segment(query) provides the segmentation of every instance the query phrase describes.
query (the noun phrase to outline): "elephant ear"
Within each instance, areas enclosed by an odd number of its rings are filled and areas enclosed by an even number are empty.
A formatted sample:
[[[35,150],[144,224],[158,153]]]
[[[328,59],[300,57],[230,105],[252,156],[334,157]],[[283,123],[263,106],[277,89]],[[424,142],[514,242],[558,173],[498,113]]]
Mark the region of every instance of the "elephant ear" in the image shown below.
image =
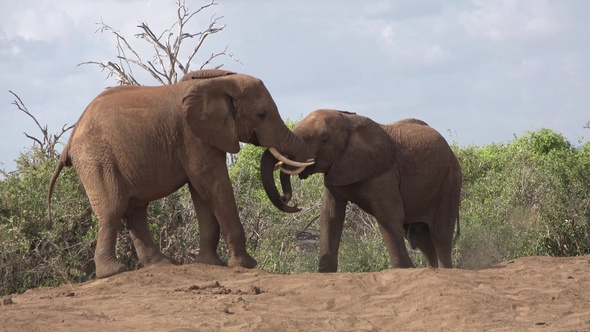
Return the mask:
[[[235,105],[235,100],[238,93],[238,89],[234,81],[230,79],[220,78],[216,79],[209,79],[194,85],[188,90],[182,101],[182,108],[188,125],[194,135],[211,145],[219,149],[229,153],[237,153],[240,149],[237,135],[235,119],[236,114]]]
[[[393,167],[395,155],[395,146],[389,135],[382,129],[380,125],[367,118],[355,116],[362,119],[362,123],[352,131],[344,149],[340,155],[334,162],[325,177],[326,184],[334,186],[341,186],[359,182],[381,175]]]

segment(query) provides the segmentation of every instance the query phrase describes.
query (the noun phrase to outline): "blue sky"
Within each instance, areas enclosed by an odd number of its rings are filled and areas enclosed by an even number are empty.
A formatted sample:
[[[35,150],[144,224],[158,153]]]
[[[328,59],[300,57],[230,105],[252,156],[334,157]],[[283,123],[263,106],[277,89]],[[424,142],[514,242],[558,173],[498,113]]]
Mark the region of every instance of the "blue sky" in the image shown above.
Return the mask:
[[[195,69],[212,53],[228,48],[242,63],[225,58],[213,64],[224,64],[223,68],[262,78],[275,100],[283,118],[296,120],[318,108],[333,108],[356,112],[383,124],[407,117],[421,118],[438,130],[449,140],[464,146],[506,142],[528,130],[549,127],[563,134],[574,144],[587,141],[590,130],[582,128],[590,117],[590,2],[583,0],[442,1],[428,0],[378,1],[280,1],[258,0],[242,1],[218,0],[218,5],[205,10],[187,29],[196,31],[207,25],[212,15],[223,16],[220,21],[227,28],[208,39],[203,54],[192,63]],[[16,92],[42,124],[48,124],[50,132],[57,132],[66,123],[73,124],[90,101],[106,87],[117,84],[96,66],[76,66],[83,61],[113,61],[116,53],[113,35],[97,33],[97,22],[102,21],[117,29],[147,55],[150,50],[134,38],[139,22],[147,22],[156,32],[170,26],[175,20],[175,0],[23,0],[1,2],[0,18],[0,169],[13,170],[15,157],[33,144],[22,132],[39,137],[40,133],[32,121],[12,105],[13,97],[8,90]],[[190,9],[196,9],[209,1],[187,0]],[[146,78],[140,82],[152,86],[156,81]]]

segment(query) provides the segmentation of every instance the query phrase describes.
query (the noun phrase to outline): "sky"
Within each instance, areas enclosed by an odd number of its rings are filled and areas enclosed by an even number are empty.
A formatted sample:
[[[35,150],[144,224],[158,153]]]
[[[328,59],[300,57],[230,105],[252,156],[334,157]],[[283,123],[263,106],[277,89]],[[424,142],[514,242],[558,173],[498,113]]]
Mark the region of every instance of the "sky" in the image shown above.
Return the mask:
[[[283,119],[299,120],[317,108],[331,108],[355,112],[385,124],[409,117],[423,119],[449,140],[463,146],[505,143],[530,131],[546,127],[562,133],[574,146],[588,141],[590,130],[583,128],[590,118],[590,0],[403,0],[391,1],[313,0],[285,1],[255,0],[216,0],[217,4],[203,11],[185,28],[194,33],[207,26],[214,14],[225,27],[223,31],[208,38],[201,53],[191,63],[195,70],[212,54],[227,48],[240,62],[224,56],[211,65],[261,78],[275,100]],[[9,90],[19,95],[31,113],[53,133],[58,133],[65,124],[73,124],[96,95],[117,82],[98,67],[78,64],[87,61],[114,61],[116,54],[116,42],[112,34],[96,32],[101,21],[118,30],[147,59],[154,54],[145,42],[135,38],[140,22],[146,22],[155,31],[162,31],[176,20],[176,0],[0,0],[0,169],[15,170],[14,160],[34,143],[23,134],[42,137],[35,123],[12,104],[15,98]],[[205,0],[187,0],[188,9],[194,10],[210,2]],[[140,83],[151,86],[158,83],[146,76]],[[195,43],[189,40],[184,47],[191,49]]]

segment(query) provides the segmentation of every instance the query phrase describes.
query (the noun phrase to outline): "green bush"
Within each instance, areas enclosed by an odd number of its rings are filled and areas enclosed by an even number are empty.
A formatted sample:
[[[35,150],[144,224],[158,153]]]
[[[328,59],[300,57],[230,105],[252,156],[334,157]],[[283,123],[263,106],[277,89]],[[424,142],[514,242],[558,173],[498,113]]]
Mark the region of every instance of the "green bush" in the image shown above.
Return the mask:
[[[473,268],[484,267],[508,259],[530,255],[572,256],[590,253],[589,231],[590,209],[590,165],[589,142],[578,151],[561,135],[549,129],[542,129],[530,132],[504,145],[493,144],[488,146],[456,149],[456,153],[461,163],[464,179],[462,196],[461,217],[463,228],[462,239],[458,247],[459,266]]]
[[[92,219],[91,210],[73,171],[67,169],[62,173],[61,180],[57,185],[53,203],[53,224],[47,216],[47,193],[48,183],[55,166],[55,160],[45,157],[41,150],[33,148],[16,160],[18,170],[0,182],[0,263],[0,294],[23,291],[29,288],[44,285],[55,285],[67,282],[79,282],[87,279],[93,272],[92,255],[92,247],[96,232],[96,224]]]

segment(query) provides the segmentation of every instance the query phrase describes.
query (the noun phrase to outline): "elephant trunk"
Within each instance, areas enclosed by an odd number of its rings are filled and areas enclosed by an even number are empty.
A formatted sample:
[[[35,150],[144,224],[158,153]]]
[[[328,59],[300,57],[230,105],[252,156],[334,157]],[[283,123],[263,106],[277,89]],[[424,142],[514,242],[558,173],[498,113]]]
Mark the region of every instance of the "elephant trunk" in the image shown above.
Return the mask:
[[[291,178],[289,174],[282,172],[280,172],[280,181],[283,194],[280,198],[282,202],[286,204],[291,200],[292,196],[292,191]]]
[[[307,144],[303,139],[296,135],[285,125],[276,133],[276,146],[267,145],[270,149],[265,150],[261,158],[260,170],[262,183],[267,195],[273,204],[281,211],[291,213],[298,212],[301,210],[296,206],[290,206],[286,204],[292,199],[292,187],[289,175],[281,172],[280,179],[283,193],[282,197],[276,187],[273,174],[280,157],[282,163],[281,168],[290,171],[297,171],[301,172],[310,163],[306,163],[311,156]],[[298,165],[291,163],[292,160],[303,164]],[[284,159],[283,157],[290,159],[290,161]]]
[[[274,169],[278,161],[267,148],[262,155],[260,165],[261,180],[266,193],[271,202],[280,210],[284,212],[291,213],[299,212],[301,210],[296,206],[291,206],[287,205],[292,196],[292,189],[289,175],[281,173],[281,183],[284,194],[282,197],[279,193],[274,180]]]
[[[280,139],[277,140],[278,146],[275,147],[281,154],[285,156],[294,161],[302,162],[306,162],[309,155],[307,145],[300,137],[295,135],[285,124],[280,131],[279,134]]]

